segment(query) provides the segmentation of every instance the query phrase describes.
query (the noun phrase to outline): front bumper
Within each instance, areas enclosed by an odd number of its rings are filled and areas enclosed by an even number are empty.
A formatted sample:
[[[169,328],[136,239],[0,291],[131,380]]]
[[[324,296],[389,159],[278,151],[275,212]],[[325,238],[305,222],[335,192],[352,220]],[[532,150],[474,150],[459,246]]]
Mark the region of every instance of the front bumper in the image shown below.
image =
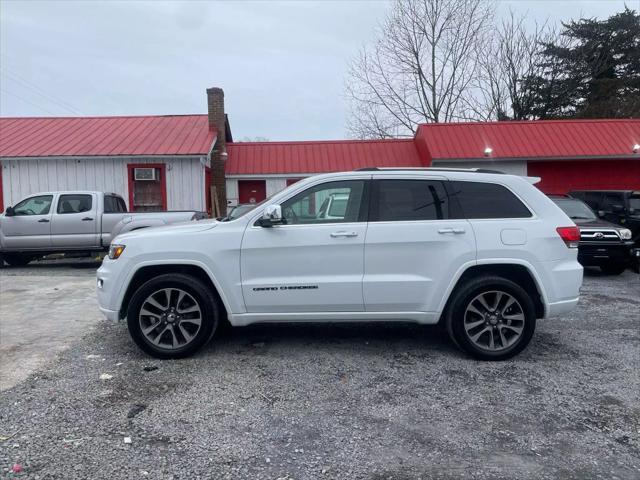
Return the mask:
[[[616,263],[619,264],[627,264],[632,260],[633,241],[617,243],[592,243],[580,242],[578,252],[578,261],[584,266],[598,266]]]
[[[122,259],[114,260],[105,257],[101,266],[97,271],[96,286],[96,292],[98,304],[100,310],[109,321],[118,321],[120,318],[120,311],[119,298],[124,282],[126,271],[127,262]]]

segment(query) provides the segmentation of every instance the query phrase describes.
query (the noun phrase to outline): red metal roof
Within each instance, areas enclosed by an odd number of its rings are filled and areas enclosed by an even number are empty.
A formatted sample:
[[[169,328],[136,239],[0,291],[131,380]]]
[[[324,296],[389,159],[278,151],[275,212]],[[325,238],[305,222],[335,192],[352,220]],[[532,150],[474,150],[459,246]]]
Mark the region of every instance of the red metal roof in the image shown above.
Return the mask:
[[[597,120],[568,120],[458,123],[425,124],[420,126],[416,134],[416,140],[425,144],[432,159],[472,159],[485,158],[484,151],[488,147],[493,150],[489,158],[501,159],[516,158],[579,158],[605,156],[610,157],[629,156],[633,155],[633,146],[640,143],[640,119],[599,119]]]
[[[393,139],[389,140],[357,140],[289,142],[245,142],[227,144],[228,157],[225,171],[229,175],[239,175],[284,174],[297,173],[301,174],[325,172],[346,171],[367,167],[418,167],[423,166],[413,139]]]
[[[171,115],[164,116],[65,117],[56,117],[0,118],[0,157],[90,156],[145,155],[205,155],[209,153],[216,134],[215,130],[209,130],[207,115]]]

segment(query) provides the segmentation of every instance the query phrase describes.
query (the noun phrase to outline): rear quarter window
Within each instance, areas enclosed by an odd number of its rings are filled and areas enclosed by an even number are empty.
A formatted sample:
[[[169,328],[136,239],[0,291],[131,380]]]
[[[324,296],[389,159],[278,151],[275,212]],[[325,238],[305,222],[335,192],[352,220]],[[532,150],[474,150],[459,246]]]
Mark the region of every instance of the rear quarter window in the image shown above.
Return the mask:
[[[531,218],[532,214],[519,198],[507,188],[501,185],[492,183],[457,181],[450,182],[451,197],[456,200],[460,209],[459,218],[476,219],[521,218]]]

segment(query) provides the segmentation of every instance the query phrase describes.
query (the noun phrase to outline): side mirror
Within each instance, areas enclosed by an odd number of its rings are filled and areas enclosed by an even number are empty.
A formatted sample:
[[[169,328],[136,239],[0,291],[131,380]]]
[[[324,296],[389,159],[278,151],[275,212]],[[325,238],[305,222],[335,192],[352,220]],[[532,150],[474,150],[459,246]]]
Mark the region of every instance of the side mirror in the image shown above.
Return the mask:
[[[15,216],[15,211],[13,207],[12,206],[8,206],[5,211],[5,216],[7,217],[11,217]]]
[[[279,224],[283,222],[282,211],[280,204],[273,204],[267,206],[264,211],[261,220],[260,225],[264,227],[270,227],[276,224]]]
[[[597,211],[598,217],[602,217],[601,218],[605,216],[605,211],[601,210],[599,210]]]

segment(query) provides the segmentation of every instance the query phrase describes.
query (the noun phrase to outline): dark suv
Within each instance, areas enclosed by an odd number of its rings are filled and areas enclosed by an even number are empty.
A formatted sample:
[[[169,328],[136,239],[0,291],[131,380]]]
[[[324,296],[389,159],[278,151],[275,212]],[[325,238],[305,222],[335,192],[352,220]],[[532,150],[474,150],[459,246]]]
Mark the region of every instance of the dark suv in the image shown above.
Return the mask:
[[[549,196],[576,224],[580,230],[580,239],[578,253],[578,261],[584,266],[597,266],[606,274],[622,274],[627,267],[631,265],[633,244],[630,230],[598,218],[587,204],[578,199],[567,196]]]
[[[640,247],[640,191],[622,190],[599,191],[593,190],[591,191],[573,191],[569,193],[570,196],[582,200],[596,212],[598,212],[599,217],[607,221],[627,228],[632,231],[632,236],[636,247]]]

